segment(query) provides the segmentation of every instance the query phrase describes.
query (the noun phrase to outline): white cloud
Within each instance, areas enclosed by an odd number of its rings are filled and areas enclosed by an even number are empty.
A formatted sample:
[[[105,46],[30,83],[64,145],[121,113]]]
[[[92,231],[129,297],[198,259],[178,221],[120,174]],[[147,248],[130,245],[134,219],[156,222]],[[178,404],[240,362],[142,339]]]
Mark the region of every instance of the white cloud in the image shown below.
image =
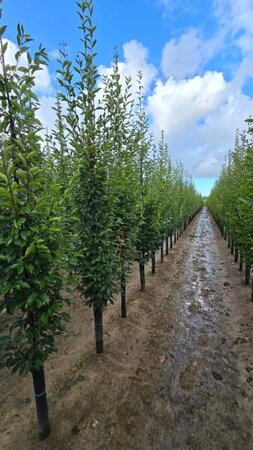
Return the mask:
[[[152,94],[148,98],[148,111],[153,117],[153,123],[155,128],[165,129],[170,134],[176,134],[181,131],[186,127],[191,125],[200,117],[207,114],[214,109],[224,95],[226,85],[222,74],[215,72],[207,72],[203,77],[197,76],[188,80],[176,80],[172,78],[163,83],[161,80],[158,81]]]
[[[165,44],[162,54],[161,66],[163,74],[167,77],[184,78],[195,74],[200,70],[202,70],[206,62],[210,60],[217,50],[222,44],[222,40],[218,36],[208,41],[205,41],[199,38],[197,29],[192,29],[181,35],[178,40],[172,39]]]
[[[164,129],[169,145],[173,159],[181,159],[186,169],[190,171],[193,176],[204,176],[209,177],[218,175],[221,166],[225,155],[234,146],[235,130],[238,128],[245,129],[244,120],[253,112],[253,99],[242,94],[234,82],[226,82],[222,73],[214,72],[207,72],[202,77],[198,76],[187,80],[176,80],[171,78],[165,82],[157,81],[154,91],[148,98],[148,112],[152,121],[152,126],[155,136],[159,135],[160,129]]]
[[[241,49],[243,53],[246,53],[252,49],[253,27],[252,28],[253,20],[253,0],[213,0],[214,4],[214,9],[215,15],[221,28],[225,29],[228,36],[232,37],[235,44]]]
[[[118,64],[119,70],[121,77],[122,85],[125,78],[130,76],[132,77],[133,93],[134,93],[138,90],[137,79],[137,72],[141,71],[143,75],[142,83],[144,88],[144,93],[148,92],[157,74],[157,69],[152,64],[148,63],[148,51],[143,45],[143,44],[135,40],[133,40],[128,42],[123,45],[123,56],[124,60]],[[112,74],[112,67],[106,67],[101,65],[99,68],[99,74],[106,76]]]
[[[51,132],[55,124],[56,118],[56,112],[52,109],[55,105],[56,100],[55,97],[51,96],[42,96],[39,98],[40,102],[40,107],[36,113],[37,118],[41,121],[42,124],[45,129],[45,131]]]
[[[48,57],[49,55],[50,59],[52,59],[56,60],[60,58],[60,51],[57,49],[52,49],[52,50],[48,52]]]

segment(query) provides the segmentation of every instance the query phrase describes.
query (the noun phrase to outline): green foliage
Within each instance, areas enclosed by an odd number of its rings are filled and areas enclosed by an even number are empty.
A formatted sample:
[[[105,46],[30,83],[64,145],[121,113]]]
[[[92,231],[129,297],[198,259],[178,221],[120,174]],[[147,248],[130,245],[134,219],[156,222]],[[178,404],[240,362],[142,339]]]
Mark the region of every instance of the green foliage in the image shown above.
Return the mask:
[[[225,227],[226,232],[233,240],[235,245],[249,265],[253,265],[253,207],[253,157],[252,134],[252,128],[249,127],[248,133],[237,134],[234,151],[229,154],[228,160],[223,167],[219,178],[208,199],[208,206],[220,227]],[[248,119],[247,121],[250,125],[253,119]]]
[[[92,1],[82,1],[77,4],[83,48],[79,53],[76,59],[76,65],[72,68],[72,63],[67,59],[67,55],[62,50],[61,68],[58,72],[58,83],[64,90],[61,96],[67,111],[64,117],[69,135],[68,142],[75,159],[75,175],[73,191],[79,222],[78,245],[78,270],[80,274],[79,288],[87,303],[95,309],[101,308],[111,301],[116,288],[117,274],[117,244],[114,232],[114,213],[108,183],[108,161],[110,157],[110,150],[100,138],[100,127],[101,121],[97,117],[98,108],[94,102],[98,91],[97,84],[98,75],[96,66],[94,62],[96,41],[94,37],[95,28],[92,24]]]
[[[138,73],[139,89],[137,103],[132,92],[131,78],[121,79],[117,53],[109,76],[101,81],[95,61],[95,27],[92,22],[92,0],[77,2],[82,46],[73,64],[67,53],[65,45],[61,45],[58,75],[59,92],[55,103],[56,121],[54,129],[44,142],[40,136],[42,127],[35,114],[40,104],[34,92],[35,75],[47,62],[46,50],[41,47],[32,56],[29,47],[30,37],[18,24],[16,62],[12,66],[5,64],[6,42],[0,40],[2,69],[0,73],[0,115],[1,153],[0,182],[0,310],[7,313],[8,332],[2,335],[0,341],[2,364],[24,373],[40,368],[50,353],[55,351],[54,334],[63,330],[63,322],[69,318],[63,311],[63,300],[61,292],[67,271],[79,273],[75,279],[86,303],[95,309],[102,308],[112,301],[120,282],[126,282],[132,262],[136,259],[145,264],[164,239],[193,215],[200,206],[202,201],[181,165],[172,166],[163,133],[158,147],[154,145],[144,107],[142,75]],[[250,201],[242,192],[242,209]],[[21,67],[21,57],[26,59],[26,64]],[[5,31],[4,25],[0,30],[1,37]]]
[[[2,69],[0,73],[0,87],[1,91],[0,108],[1,119],[0,128],[1,137],[0,162],[0,312],[5,311],[11,318],[7,319],[8,333],[0,336],[1,367],[6,366],[22,374],[40,368],[50,353],[55,351],[54,334],[62,330],[67,315],[62,311],[63,301],[60,292],[63,286],[61,268],[62,253],[59,249],[63,246],[56,199],[59,198],[57,186],[46,186],[46,179],[43,168],[43,157],[40,144],[40,131],[42,127],[35,114],[39,106],[38,100],[33,91],[36,73],[47,62],[47,55],[42,47],[32,56],[29,51],[30,36],[25,33],[22,26],[18,24],[16,62],[12,66],[5,64],[5,54],[8,46],[0,40]],[[26,67],[20,66],[20,57],[25,54],[27,58]]]

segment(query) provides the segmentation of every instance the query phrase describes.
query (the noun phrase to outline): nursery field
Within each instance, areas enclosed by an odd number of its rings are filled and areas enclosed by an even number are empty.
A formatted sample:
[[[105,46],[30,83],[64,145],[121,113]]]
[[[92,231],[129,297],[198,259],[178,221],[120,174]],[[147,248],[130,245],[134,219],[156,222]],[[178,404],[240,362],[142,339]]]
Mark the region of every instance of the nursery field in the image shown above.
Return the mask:
[[[138,267],[134,268],[128,287],[128,318],[121,319],[118,300],[105,311],[104,325],[105,341],[105,352],[101,355],[94,354],[93,317],[91,310],[85,308],[85,316],[81,302],[74,301],[70,307],[72,317],[65,334],[57,338],[58,353],[50,358],[46,365],[48,398],[52,431],[46,440],[38,444],[36,430],[30,374],[23,379],[4,370],[1,375],[0,396],[1,419],[0,438],[2,449],[48,449],[184,449],[251,449],[253,445],[253,357],[252,353],[253,331],[253,314],[250,288],[244,285],[244,277],[209,213],[203,208],[161,264],[158,260],[156,274],[151,274],[151,267],[147,267],[146,292],[140,292]]]
[[[213,144],[206,142],[202,152],[188,129],[185,135],[192,146],[184,164],[171,151],[172,141],[167,138],[175,132],[182,138],[173,121],[169,119],[170,133],[163,129],[163,115],[156,130],[149,111],[150,98],[144,67],[133,67],[134,73],[124,72],[120,52],[115,47],[109,71],[103,72],[97,58],[97,42],[92,0],[81,0],[76,3],[79,39],[76,52],[64,40],[57,51],[57,59],[41,45],[37,45],[21,23],[17,24],[15,42],[8,40],[8,25],[0,25],[0,374],[0,450],[7,450],[80,450],[163,450],[253,450],[253,278],[253,117],[244,117],[245,131],[237,130],[234,149],[229,151],[217,177],[209,197],[203,198],[198,190],[189,171],[194,155],[202,158],[203,178],[215,160],[204,153]],[[53,118],[49,128],[40,117],[44,97],[38,94],[38,79],[54,66],[48,112]],[[200,115],[193,124],[204,125],[207,121]],[[154,89],[159,91],[160,81],[153,79]],[[199,103],[208,106],[208,98]],[[218,146],[215,153],[224,151]]]

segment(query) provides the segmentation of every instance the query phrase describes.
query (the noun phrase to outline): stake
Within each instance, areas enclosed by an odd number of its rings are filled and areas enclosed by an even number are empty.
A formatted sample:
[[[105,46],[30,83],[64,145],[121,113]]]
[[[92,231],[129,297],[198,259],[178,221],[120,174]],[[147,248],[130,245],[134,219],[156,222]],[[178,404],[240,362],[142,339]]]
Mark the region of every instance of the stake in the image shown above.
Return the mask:
[[[166,236],[166,255],[168,255],[169,251],[169,238],[167,234]]]
[[[46,390],[44,372],[44,368],[42,367],[37,371],[32,371],[33,382],[35,399],[38,428],[39,439],[44,440],[50,433],[50,427],[48,415],[48,407],[47,403]]]
[[[164,247],[163,242],[162,240],[161,247],[161,263],[165,262],[164,261]]]
[[[99,354],[103,353],[103,313],[101,308],[95,308],[94,306],[94,311],[95,331],[96,349],[96,353]]]
[[[249,285],[250,281],[250,277],[251,265],[246,262],[245,273],[245,285]]]
[[[152,264],[152,274],[155,274],[156,267],[155,252],[152,254],[151,260]]]
[[[140,278],[141,291],[144,291],[145,289],[145,265],[142,261],[140,264],[139,262]]]
[[[124,318],[127,316],[126,311],[126,281],[124,276],[122,276],[121,281],[121,317]]]

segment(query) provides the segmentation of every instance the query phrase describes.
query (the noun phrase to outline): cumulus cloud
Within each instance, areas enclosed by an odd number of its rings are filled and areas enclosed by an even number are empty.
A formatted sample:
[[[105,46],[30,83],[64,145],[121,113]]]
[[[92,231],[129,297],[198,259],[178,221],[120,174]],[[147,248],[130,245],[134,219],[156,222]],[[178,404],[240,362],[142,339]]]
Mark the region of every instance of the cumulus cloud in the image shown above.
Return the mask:
[[[196,177],[208,177],[217,176],[226,153],[234,147],[235,129],[240,128],[245,128],[244,120],[253,112],[253,99],[243,94],[233,82],[226,82],[222,73],[214,72],[208,72],[203,75],[186,80],[176,80],[172,78],[164,82],[158,81],[153,92],[148,98],[148,112],[151,118],[154,134],[158,137],[160,129],[164,129],[169,145],[173,159],[181,159],[187,169]]]
[[[250,94],[245,95],[244,90],[245,83],[253,76],[253,52],[252,48],[253,36],[253,0],[212,0],[212,14],[216,20],[216,26],[213,30],[213,35],[207,39],[203,37],[203,29],[189,29],[183,30],[177,39],[171,39],[165,44],[162,54],[161,67],[164,79],[158,80],[153,91],[148,98],[148,111],[150,115],[154,132],[158,136],[160,128],[164,128],[171,150],[173,158],[181,159],[187,168],[196,177],[206,177],[217,176],[224,159],[225,154],[234,147],[235,132],[237,128],[246,129],[244,121],[253,111],[253,100]],[[195,15],[198,6],[195,0],[191,1],[192,9],[188,0],[175,2],[171,0],[160,0],[160,4],[172,15],[179,14]],[[210,70],[214,56],[219,56],[224,68],[224,73]]]
[[[52,109],[55,105],[56,100],[54,96],[42,96],[39,98],[40,102],[40,107],[36,113],[37,117],[41,122],[46,131],[50,132],[54,126],[55,125],[56,117],[56,112]]]
[[[124,82],[125,77],[132,77],[133,92],[135,93],[138,89],[137,80],[137,72],[141,71],[143,75],[142,83],[144,88],[144,93],[147,93],[149,91],[154,80],[157,75],[157,70],[154,65],[148,62],[148,49],[143,46],[143,44],[135,40],[131,40],[123,45],[123,62],[119,62],[118,65],[122,83]],[[100,65],[99,70],[100,75],[109,76],[112,72],[112,67],[107,67]]]
[[[225,95],[226,85],[222,74],[217,72],[207,72],[203,77],[197,76],[187,80],[176,80],[171,78],[164,82],[160,80],[156,84],[154,91],[148,98],[148,111],[152,118],[154,128],[162,129],[166,130],[167,134],[176,134],[181,133],[184,128],[193,125],[198,118],[206,115],[212,111]]]
[[[192,29],[181,35],[179,39],[171,39],[163,48],[161,65],[162,71],[165,77],[183,78],[191,76],[203,70],[205,63],[211,59],[215,53],[221,46],[222,42],[219,35],[209,40],[203,40],[199,37],[197,29]]]

